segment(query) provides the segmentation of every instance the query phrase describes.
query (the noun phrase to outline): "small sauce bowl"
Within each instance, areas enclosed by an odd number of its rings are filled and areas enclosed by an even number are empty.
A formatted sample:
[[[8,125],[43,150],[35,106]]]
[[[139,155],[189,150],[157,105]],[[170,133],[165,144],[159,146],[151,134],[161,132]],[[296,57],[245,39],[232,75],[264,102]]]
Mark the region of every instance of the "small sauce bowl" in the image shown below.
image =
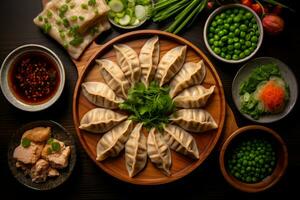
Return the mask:
[[[1,88],[4,95],[9,102],[16,107],[22,110],[31,112],[43,110],[55,103],[60,96],[63,90],[65,82],[65,71],[62,63],[56,54],[52,51],[44,46],[33,44],[29,44],[18,47],[7,56],[2,64],[0,75]]]
[[[287,148],[284,142],[280,136],[274,131],[266,127],[258,125],[252,125],[243,127],[235,131],[232,135],[227,138],[225,142],[222,146],[219,158],[219,162],[222,174],[227,182],[235,188],[242,191],[251,193],[260,192],[270,188],[277,183],[284,174],[288,164],[288,153]],[[249,138],[263,139],[267,140],[271,143],[274,148],[276,157],[275,166],[274,164],[273,170],[270,175],[267,176],[260,181],[255,183],[247,183],[240,180],[231,174],[230,174],[227,163],[228,162],[229,154],[237,145]]]

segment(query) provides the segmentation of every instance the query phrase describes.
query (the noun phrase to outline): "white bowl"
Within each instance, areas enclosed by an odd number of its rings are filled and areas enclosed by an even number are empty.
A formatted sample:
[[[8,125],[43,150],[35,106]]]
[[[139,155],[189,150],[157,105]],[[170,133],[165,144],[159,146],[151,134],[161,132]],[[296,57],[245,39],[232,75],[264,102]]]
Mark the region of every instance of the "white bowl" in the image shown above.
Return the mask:
[[[62,63],[57,55],[53,51],[48,48],[41,45],[33,44],[28,44],[19,47],[10,52],[3,62],[1,67],[0,74],[0,83],[2,92],[8,101],[14,106],[22,110],[27,111],[33,112],[43,110],[49,107],[57,101],[61,94],[63,90],[65,82],[65,71]],[[27,53],[42,53],[48,57],[56,66],[58,70],[60,79],[60,83],[53,96],[48,99],[40,104],[28,104],[16,97],[12,91],[9,85],[9,75],[10,69],[15,61],[21,56]]]
[[[209,15],[208,19],[206,21],[204,28],[203,35],[205,44],[210,53],[216,58],[224,62],[229,63],[241,63],[246,61],[253,57],[259,49],[262,43],[263,39],[263,28],[262,23],[259,17],[253,10],[248,7],[241,4],[227,4],[229,5],[222,6],[217,9]],[[220,13],[229,8],[243,8],[249,11],[253,14],[256,19],[256,20],[260,34],[256,49],[249,55],[246,57],[242,59],[238,60],[228,60],[223,58],[215,53],[211,48],[208,42],[207,34],[208,28],[215,16]]]

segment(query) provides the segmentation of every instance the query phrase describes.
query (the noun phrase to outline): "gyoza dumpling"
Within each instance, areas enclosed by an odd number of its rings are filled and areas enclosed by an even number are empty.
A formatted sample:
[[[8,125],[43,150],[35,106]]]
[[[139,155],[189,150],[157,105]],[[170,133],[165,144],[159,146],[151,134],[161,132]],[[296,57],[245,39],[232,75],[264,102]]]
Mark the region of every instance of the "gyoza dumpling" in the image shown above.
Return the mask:
[[[155,164],[157,168],[161,169],[163,173],[169,176],[170,174],[171,162],[172,164],[171,157],[171,153],[169,148],[163,137],[159,132],[158,134],[156,128],[152,128],[149,133],[148,136],[147,145],[147,149],[148,155],[151,161],[151,162]]]
[[[108,108],[114,109],[118,108],[119,102],[120,104],[123,100],[115,95],[114,91],[109,87],[105,84],[101,82],[86,82],[81,84],[82,87],[83,95],[92,103],[98,106]]]
[[[107,85],[115,91],[116,95],[120,96],[124,98],[127,98],[127,93],[130,87],[130,83],[129,82],[126,78],[123,72],[117,64],[107,59],[103,59],[99,60],[96,60],[96,62],[99,66],[100,68],[100,72]]]
[[[80,129],[95,133],[102,133],[106,132],[121,122],[125,120],[128,116],[115,112],[109,109],[100,108],[96,108],[89,111],[85,114],[81,120],[80,125]]]
[[[96,159],[97,161],[101,161],[107,158],[108,157],[114,157],[118,155],[123,149],[127,140],[128,140],[129,134],[131,133],[133,126],[133,124],[131,120],[127,120],[118,125],[108,132],[104,134],[98,142],[96,147],[97,155]]]
[[[160,50],[159,45],[159,40],[158,36],[155,36],[146,41],[146,42],[142,48],[139,55],[139,59],[141,68],[141,80],[144,84],[148,86],[149,83],[153,80],[157,67],[159,60],[159,54]]]
[[[155,76],[155,80],[157,80],[161,87],[163,85],[173,78],[176,73],[181,69],[185,60],[186,55],[186,51],[187,47],[185,46],[178,46],[168,51],[161,59],[158,66]]]
[[[139,81],[141,72],[138,56],[136,52],[130,47],[124,44],[117,44],[119,45],[114,45],[115,53],[116,51],[117,62],[121,69],[125,75],[126,78],[130,81],[132,85],[137,82]]]
[[[216,129],[218,126],[212,116],[206,111],[202,109],[183,109],[176,111],[171,117],[170,115],[170,120],[177,124],[181,127],[188,131],[195,132],[204,132],[209,130]]]
[[[204,62],[201,60],[200,62],[196,63],[191,62],[185,63],[181,69],[178,73],[172,80],[170,83],[170,96],[173,98],[175,96],[184,89],[190,86],[198,84],[201,84],[205,77],[206,73]]]
[[[142,131],[142,127],[143,125],[144,124],[140,123],[135,126],[135,127],[131,133],[127,142],[126,141],[125,150],[125,157],[126,167],[130,177],[134,176],[138,173],[145,167],[147,160],[147,140],[145,136]]]
[[[200,85],[196,85],[194,86],[193,86],[184,90],[177,95],[173,100],[175,104],[177,107],[188,108],[199,108],[205,106],[207,101],[214,91],[215,87],[216,86],[212,86],[208,89]]]
[[[191,135],[183,129],[177,126],[168,124],[170,125],[165,126],[164,131],[164,138],[170,148],[182,154],[187,155],[193,158],[199,159],[199,153],[196,141],[195,140],[192,135]]]

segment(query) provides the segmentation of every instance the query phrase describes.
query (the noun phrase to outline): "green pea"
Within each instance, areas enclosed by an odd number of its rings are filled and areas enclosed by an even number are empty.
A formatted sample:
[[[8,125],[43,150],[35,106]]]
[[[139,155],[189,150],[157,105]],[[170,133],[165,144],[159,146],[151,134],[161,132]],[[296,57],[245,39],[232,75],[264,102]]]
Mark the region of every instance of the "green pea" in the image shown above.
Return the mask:
[[[213,44],[213,45],[217,47],[219,44],[219,42],[218,41],[214,41]]]
[[[217,20],[220,19],[220,15],[216,15],[215,19]]]
[[[225,13],[221,13],[220,18],[222,19],[226,18],[226,14]]]
[[[230,60],[231,60],[231,55],[227,54],[226,53],[225,59]]]
[[[237,23],[241,21],[241,18],[239,16],[235,16],[233,19],[233,21]]]
[[[255,48],[256,48],[257,44],[258,43],[251,43],[251,46]],[[266,150],[262,151],[265,152],[265,151]]]
[[[221,50],[220,48],[216,47],[215,49],[214,47],[214,51],[216,54],[220,54]]]
[[[251,17],[251,23],[256,23],[256,19],[253,17]]]
[[[209,32],[214,33],[215,29],[214,27],[210,26],[209,28]]]
[[[240,37],[244,38],[246,35],[247,34],[243,31],[240,32]]]
[[[239,42],[239,38],[238,37],[234,37],[233,40],[235,42]]]
[[[239,55],[240,58],[244,58],[245,57],[245,53],[243,52],[242,51]]]
[[[237,49],[235,49],[234,52],[234,54],[239,55],[241,52],[241,50]],[[250,160],[251,159],[247,158],[248,162],[248,166],[250,164]]]
[[[248,10],[245,15],[247,18],[247,19],[251,19],[253,15],[252,16],[252,12],[251,14]]]
[[[249,41],[251,38],[251,36],[250,35],[246,35],[245,38],[245,40]]]
[[[220,38],[218,35],[214,35],[214,39],[217,40],[221,39]]]
[[[235,54],[232,56],[233,60],[238,60],[239,58],[239,56]]]
[[[210,24],[214,27],[218,26],[217,25],[217,22],[215,21],[214,21]]]
[[[222,41],[218,41],[218,46],[222,47],[223,45],[224,47],[224,43]]]
[[[232,45],[228,45],[227,48],[229,50],[233,50],[234,48],[234,46]]]
[[[242,31],[246,31],[247,30],[247,26],[244,24],[243,23],[240,27],[240,28]]]
[[[224,35],[224,31],[222,30],[218,32],[218,34],[220,37]]]
[[[225,29],[223,29],[224,35],[227,35],[228,33],[229,32]]]
[[[245,40],[244,39],[240,39],[239,42],[241,45],[245,44]]]
[[[231,31],[228,35],[229,38],[233,38],[234,37],[234,33],[232,32]]]
[[[234,18],[235,16],[235,14],[233,13],[229,15],[231,16],[229,17]]]
[[[221,25],[222,23],[223,25],[223,20],[222,19],[218,19],[217,22],[217,24]]]
[[[223,47],[221,48],[222,52],[227,52],[227,47]]]
[[[258,31],[259,30],[255,31],[255,34],[259,37],[260,36],[260,32]]]
[[[233,39],[229,38],[227,42],[229,44],[233,44],[234,40],[233,42]],[[251,46],[251,43],[250,44]]]
[[[230,27],[229,23],[225,23],[224,25],[224,29],[227,29],[227,31]]]
[[[235,29],[234,33],[237,37],[240,33],[240,30],[238,28],[236,29]]]
[[[258,29],[258,28],[257,24],[255,24],[251,27],[256,30]]]
[[[229,28],[230,31],[234,31],[235,30],[235,26],[233,25],[232,24]]]
[[[225,59],[226,55],[224,52],[220,52],[222,53],[220,54],[223,59],[224,57]]]
[[[227,18],[226,21],[228,24],[231,24],[233,20],[234,15],[233,17],[231,16]]]
[[[247,47],[244,45],[242,45],[241,48],[243,50],[245,50]]]
[[[240,49],[241,45],[240,43],[234,43],[234,48],[236,49]]]
[[[238,8],[234,8],[233,11],[234,14],[236,14],[240,11],[239,10]]]
[[[213,33],[209,33],[208,36],[210,38],[211,38],[215,35]]]
[[[226,42],[228,39],[228,37],[226,35],[222,37],[221,40],[222,42]]]
[[[210,39],[209,40],[209,44],[213,44],[214,43],[214,39],[212,38]]]

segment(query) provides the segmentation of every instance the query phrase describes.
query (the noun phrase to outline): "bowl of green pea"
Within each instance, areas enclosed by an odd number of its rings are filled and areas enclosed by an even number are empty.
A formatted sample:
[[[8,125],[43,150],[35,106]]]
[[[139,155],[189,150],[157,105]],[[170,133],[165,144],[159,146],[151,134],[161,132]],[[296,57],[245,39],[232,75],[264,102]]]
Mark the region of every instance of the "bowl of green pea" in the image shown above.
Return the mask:
[[[272,129],[258,125],[251,125],[240,128],[227,138],[221,148],[219,159],[221,171],[226,181],[235,188],[242,191],[251,193],[263,191],[270,188],[277,183],[284,174],[288,164],[288,153],[287,148],[282,138]]]
[[[220,60],[227,63],[239,63],[244,62],[254,56],[259,49],[262,43],[263,37],[263,27],[260,19],[258,15],[251,9],[241,4],[228,4],[220,7],[210,14],[205,24],[203,33],[204,39],[205,44],[210,53],[215,57]]]

